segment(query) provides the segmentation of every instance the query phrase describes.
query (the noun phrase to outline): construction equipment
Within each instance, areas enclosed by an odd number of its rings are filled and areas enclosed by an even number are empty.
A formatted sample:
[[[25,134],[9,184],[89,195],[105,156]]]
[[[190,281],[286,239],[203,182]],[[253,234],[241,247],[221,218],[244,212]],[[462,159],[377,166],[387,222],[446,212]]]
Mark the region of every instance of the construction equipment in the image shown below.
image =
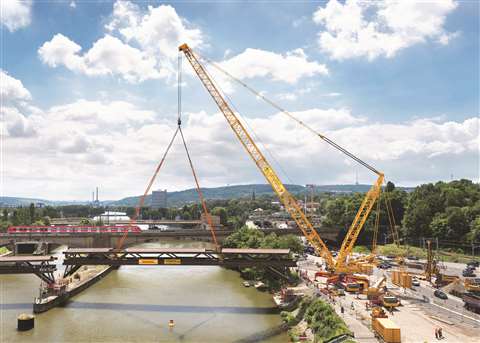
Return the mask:
[[[466,291],[480,294],[480,278],[465,278],[464,281],[464,286],[466,290]]]
[[[385,289],[386,277],[382,277],[371,287],[368,288],[367,293],[367,299],[370,300],[378,298],[379,296],[385,292]]]
[[[326,245],[300,208],[297,201],[294,196],[289,193],[274,170],[259,149],[241,122],[232,110],[202,65],[187,44],[184,44],[179,47],[179,51],[183,52],[187,59],[190,63],[200,80],[214,100],[223,114],[232,129],[250,156],[254,161],[281,201],[309,242],[326,261],[329,267],[334,267],[334,261],[332,256]]]
[[[182,44],[178,50],[184,54],[205,87],[216,103],[240,141],[269,183],[308,241],[325,260],[329,270],[337,272],[350,272],[347,260],[364,225],[375,203],[379,198],[384,178],[384,174],[351,153],[324,135],[319,133],[312,128],[247,85],[208,59],[202,58],[217,69],[246,88],[257,96],[265,101],[335,148],[376,174],[378,178],[366,195],[344,239],[336,262],[327,247],[299,207],[296,200],[287,190],[273,169],[250,136],[244,126],[230,107],[209,75],[197,56],[187,44]]]

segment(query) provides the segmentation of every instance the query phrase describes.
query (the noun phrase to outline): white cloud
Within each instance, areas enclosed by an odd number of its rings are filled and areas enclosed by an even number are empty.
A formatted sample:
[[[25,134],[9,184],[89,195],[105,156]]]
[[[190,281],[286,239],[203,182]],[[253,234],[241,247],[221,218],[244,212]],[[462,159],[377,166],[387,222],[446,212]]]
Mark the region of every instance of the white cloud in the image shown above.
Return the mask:
[[[139,82],[149,79],[155,79],[167,76],[165,71],[156,69],[156,60],[137,49],[125,44],[117,38],[109,35],[107,35],[95,42],[91,49],[81,56],[80,53],[81,47],[77,44],[61,34],[56,34],[51,41],[46,42],[39,48],[38,53],[42,61],[53,68],[62,65],[73,71],[83,73],[90,76],[109,75],[118,75],[127,81],[132,82]]]
[[[98,76],[111,75],[118,76],[129,82],[135,83],[150,79],[168,78],[175,74],[177,53],[180,43],[187,42],[194,48],[203,46],[203,35],[200,29],[194,27],[178,15],[173,7],[166,5],[161,5],[157,7],[149,6],[146,12],[142,11],[136,4],[128,1],[118,1],[114,4],[113,12],[110,21],[105,28],[107,32],[104,36],[95,42],[89,50],[81,54],[82,47],[67,37],[59,33],[54,36],[51,40],[44,43],[38,50],[39,57],[46,64],[52,67],[63,66],[73,71],[90,76]]]
[[[22,82],[16,79],[11,76],[6,72],[0,69],[0,95],[2,104],[18,101],[25,101],[31,99],[31,95],[29,91],[24,87]]]
[[[6,195],[45,196],[60,199],[80,199],[89,197],[88,188],[100,184],[106,197],[113,199],[141,193],[171,137],[175,128],[174,120],[162,120],[162,115],[128,102],[107,99],[102,101],[81,100],[53,107],[29,116],[27,124],[13,110],[8,130],[13,132],[6,140],[5,147],[9,166],[6,171]],[[386,173],[388,179],[401,184],[412,184],[449,177],[450,171],[459,177],[476,178],[475,169],[478,158],[478,117],[456,122],[429,118],[394,124],[368,122],[366,118],[352,114],[349,109],[310,109],[292,114]],[[280,113],[246,119],[260,139],[259,146],[282,178],[286,179],[276,161],[284,168],[294,182],[324,184],[352,182],[357,169],[361,182],[373,182],[375,176],[363,171],[343,155]],[[202,187],[244,183],[265,182],[220,113],[211,114],[203,112],[185,113],[183,128]],[[155,186],[173,190],[193,187],[192,179],[180,140],[174,144]],[[43,179],[32,178],[31,175],[41,175]]]
[[[4,136],[13,138],[18,137],[29,137],[37,134],[32,124],[29,119],[20,112],[18,108],[6,106],[2,106],[0,109],[0,114],[2,118],[2,130],[0,131]]]
[[[75,1],[71,1],[69,5],[71,8],[76,8],[76,4]]]
[[[295,93],[279,93],[277,97],[282,100],[293,101],[297,100],[298,97],[297,96]]]
[[[329,92],[331,93],[327,93],[321,94],[321,96],[328,97],[337,97],[341,95],[341,93],[335,92]]]
[[[243,52],[227,60],[220,62],[219,65],[233,75],[241,79],[246,79],[258,77],[270,77],[274,80],[293,84],[303,77],[311,77],[317,75],[328,75],[328,70],[326,66],[315,61],[309,61],[303,49],[298,49],[290,51],[285,54],[278,54],[273,52],[257,49],[248,48]]]
[[[12,78],[8,93],[12,99],[24,99],[22,106],[11,105],[2,107],[4,150],[3,174],[6,180],[4,193],[8,195],[46,197],[56,199],[87,199],[94,185],[100,185],[105,198],[115,199],[141,193],[175,130],[175,120],[161,119],[169,117],[166,113],[158,113],[125,100],[113,100],[106,97],[100,101],[82,99],[41,110],[31,105],[31,95],[21,82]],[[451,172],[457,177],[478,178],[478,152],[479,118],[472,118],[461,121],[448,121],[443,117],[416,119],[412,121],[394,124],[368,122],[366,117],[356,115],[347,109],[314,109],[292,112],[298,118],[386,173],[388,179],[400,184],[408,185],[448,178]],[[243,120],[255,131],[254,136],[260,138],[257,142],[282,179],[287,181],[276,161],[286,170],[293,182],[304,184],[308,183],[325,184],[352,182],[356,169],[362,182],[373,182],[374,176],[357,166],[340,153],[304,129],[280,112]],[[220,113],[201,112],[184,114],[183,129],[202,186],[208,187],[229,184],[265,182]],[[192,177],[186,161],[182,144],[177,140],[154,187],[172,190],[192,187]]]
[[[52,67],[63,66],[73,71],[91,76],[114,75],[135,83],[150,79],[162,79],[173,80],[176,73],[176,65],[179,45],[186,42],[195,52],[200,52],[207,46],[204,34],[200,29],[178,15],[175,9],[171,5],[149,6],[144,10],[131,1],[116,1],[113,6],[113,11],[105,27],[106,33],[104,37],[93,43],[93,46],[82,54],[82,47],[67,37],[59,33],[41,46],[38,50],[39,57],[46,64]],[[237,77],[244,79],[260,77],[269,77],[274,80],[293,84],[302,78],[328,74],[328,68],[323,64],[310,60],[301,48],[281,54],[263,50],[250,48],[231,58],[231,51],[226,49],[224,59],[220,64]],[[231,85],[221,74],[217,80],[225,86],[225,91],[231,91]]]
[[[129,42],[133,41],[141,45],[142,50],[171,59],[176,59],[178,52],[178,46],[183,43],[189,44],[193,49],[202,46],[204,42],[203,34],[200,29],[194,27],[187,22],[186,19],[180,17],[172,6],[168,5],[161,5],[157,7],[148,6],[148,12],[143,12],[136,4],[126,1],[118,1],[114,4],[114,8],[111,22],[106,25],[106,29],[111,32],[117,32]]]
[[[381,56],[389,58],[395,56],[397,52],[410,46],[430,40],[445,45],[458,34],[445,32],[444,25],[447,15],[457,7],[457,3],[453,0],[422,1],[404,0],[406,1],[389,0],[365,2],[354,0],[348,0],[343,4],[335,0],[330,0],[324,7],[320,6],[313,16],[314,22],[323,26],[324,30],[318,34],[318,43],[321,49],[335,59],[340,60],[358,57],[365,57],[371,60]]]
[[[31,21],[31,12],[32,2],[28,0],[19,1],[15,0],[2,0],[0,3],[0,18],[1,24],[5,26],[11,33],[21,28],[25,27],[29,25]]]

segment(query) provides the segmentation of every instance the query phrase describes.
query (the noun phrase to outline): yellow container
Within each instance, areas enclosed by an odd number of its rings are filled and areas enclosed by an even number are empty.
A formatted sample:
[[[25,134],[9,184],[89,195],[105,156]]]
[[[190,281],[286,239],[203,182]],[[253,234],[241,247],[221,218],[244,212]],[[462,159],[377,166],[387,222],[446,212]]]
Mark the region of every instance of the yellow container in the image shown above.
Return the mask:
[[[372,321],[372,326],[375,332],[387,343],[401,343],[401,334],[400,329],[394,322],[387,318],[374,318]]]
[[[406,273],[405,272],[402,276],[401,281],[401,286],[407,288],[412,288],[412,276]]]

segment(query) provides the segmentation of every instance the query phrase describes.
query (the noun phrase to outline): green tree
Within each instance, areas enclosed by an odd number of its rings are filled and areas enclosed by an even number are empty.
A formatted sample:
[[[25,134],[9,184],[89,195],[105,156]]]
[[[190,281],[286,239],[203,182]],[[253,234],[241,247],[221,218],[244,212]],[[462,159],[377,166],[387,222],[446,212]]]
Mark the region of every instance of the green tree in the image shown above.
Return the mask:
[[[82,218],[79,223],[80,225],[85,226],[92,226],[93,224],[92,220],[91,220],[87,218]]]
[[[30,203],[29,208],[30,223],[33,223],[35,220],[35,205],[32,203]]]
[[[228,221],[228,215],[226,209],[223,207],[214,207],[211,214],[216,215],[220,217],[220,222],[222,225],[226,225]]]
[[[467,239],[471,242],[476,242],[480,241],[480,217],[477,217],[477,218],[473,220],[470,226],[470,230],[467,236]]]
[[[386,192],[393,192],[393,191],[395,188],[395,186],[393,182],[389,181],[388,181],[386,185],[386,189],[385,187]]]

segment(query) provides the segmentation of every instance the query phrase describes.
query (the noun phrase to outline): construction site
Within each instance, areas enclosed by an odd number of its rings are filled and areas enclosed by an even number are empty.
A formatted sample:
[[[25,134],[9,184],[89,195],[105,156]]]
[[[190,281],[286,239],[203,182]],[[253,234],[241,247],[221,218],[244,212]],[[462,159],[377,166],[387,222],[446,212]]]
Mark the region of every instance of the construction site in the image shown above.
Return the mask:
[[[349,331],[330,338],[328,342],[341,342],[345,341],[398,343],[403,342],[430,342],[436,339],[448,342],[478,342],[480,329],[480,279],[474,276],[480,262],[473,260],[464,265],[440,263],[430,238],[425,241],[427,260],[413,260],[405,255],[382,256],[378,251],[379,222],[382,211],[387,214],[389,231],[388,236],[399,249],[403,244],[390,199],[384,173],[340,145],[225,70],[219,65],[193,51],[186,43],[179,47],[178,66],[178,112],[176,128],[126,227],[115,233],[119,233],[115,249],[103,248],[68,250],[64,254],[76,253],[74,261],[63,261],[68,265],[64,277],[70,276],[83,265],[100,264],[115,266],[126,264],[134,265],[185,264],[198,265],[207,264],[231,267],[248,266],[265,267],[284,280],[282,289],[274,298],[278,306],[286,311],[283,316],[299,320],[287,320],[292,341],[316,341],[316,332],[297,305],[306,299],[320,299],[331,307],[339,320],[344,322]],[[218,220],[215,225],[207,205],[182,127],[182,61],[185,57],[194,72],[223,115],[234,134],[274,192],[283,208],[301,234],[306,252],[295,256],[296,261],[282,257],[291,256],[289,249],[225,249],[217,238]],[[375,179],[362,201],[340,244],[336,247],[329,246],[322,238],[322,227],[307,210],[287,189],[253,137],[257,138],[251,129],[247,130],[244,120],[212,77],[206,65],[273,107],[311,135],[318,137],[318,144],[326,144],[338,152],[339,157],[368,170]],[[142,232],[137,226],[145,200],[162,168],[177,136],[181,141],[193,179],[205,226],[210,232],[213,249],[204,250],[167,250],[156,253],[154,249],[133,251],[124,247],[127,237]],[[373,235],[370,254],[355,253],[354,250],[370,216],[373,224]],[[64,279],[54,280],[48,277],[44,292],[52,304],[63,294],[53,291],[66,283]],[[289,282],[292,273],[299,275],[300,283]],[[254,282],[256,288],[266,288],[262,282]],[[40,303],[44,307],[36,312],[47,311],[46,303]],[[269,254],[265,261],[254,258]],[[42,227],[48,235],[52,229],[46,226]],[[69,227],[72,235],[77,234],[73,227]],[[281,269],[274,269],[275,260]],[[245,287],[250,287],[250,282],[244,282]],[[271,257],[280,256],[278,262]],[[15,235],[15,227],[9,230]]]
[[[386,177],[383,173],[293,115],[212,61],[194,52],[186,43],[179,47],[178,96],[178,127],[160,163],[148,185],[144,196],[148,193],[177,134],[180,133],[195,182],[200,202],[210,227],[213,243],[220,249],[215,236],[215,231],[187,147],[181,128],[181,79],[182,57],[186,58],[195,73],[224,116],[236,136],[274,191],[281,203],[303,235],[306,245],[306,254],[298,263],[298,272],[303,281],[303,287],[285,288],[279,295],[279,303],[285,305],[293,295],[311,295],[325,299],[345,321],[352,333],[352,339],[359,342],[373,342],[378,340],[389,343],[412,342],[428,342],[436,339],[448,342],[478,342],[480,325],[480,279],[474,277],[478,262],[473,260],[467,264],[461,273],[462,265],[441,265],[436,257],[430,240],[426,241],[427,261],[413,261],[404,256],[381,256],[377,252],[378,229],[382,205],[387,213],[391,239],[398,248],[402,245],[395,216],[385,188]],[[321,238],[321,230],[316,230],[310,221],[307,211],[303,211],[295,197],[289,193],[274,169],[256,143],[237,112],[203,65],[208,65],[232,81],[238,83],[258,99],[262,100],[291,119],[308,133],[318,137],[320,143],[326,143],[339,152],[339,157],[345,157],[370,171],[377,178],[364,198],[337,251],[333,251]],[[370,254],[353,253],[354,248],[369,216],[374,216],[374,231]],[[314,335],[308,336],[308,328],[299,334],[297,340],[315,340]],[[386,192],[383,204],[380,197],[382,192]],[[136,215],[144,202],[143,197],[137,209]],[[339,337],[335,342],[347,339]]]

